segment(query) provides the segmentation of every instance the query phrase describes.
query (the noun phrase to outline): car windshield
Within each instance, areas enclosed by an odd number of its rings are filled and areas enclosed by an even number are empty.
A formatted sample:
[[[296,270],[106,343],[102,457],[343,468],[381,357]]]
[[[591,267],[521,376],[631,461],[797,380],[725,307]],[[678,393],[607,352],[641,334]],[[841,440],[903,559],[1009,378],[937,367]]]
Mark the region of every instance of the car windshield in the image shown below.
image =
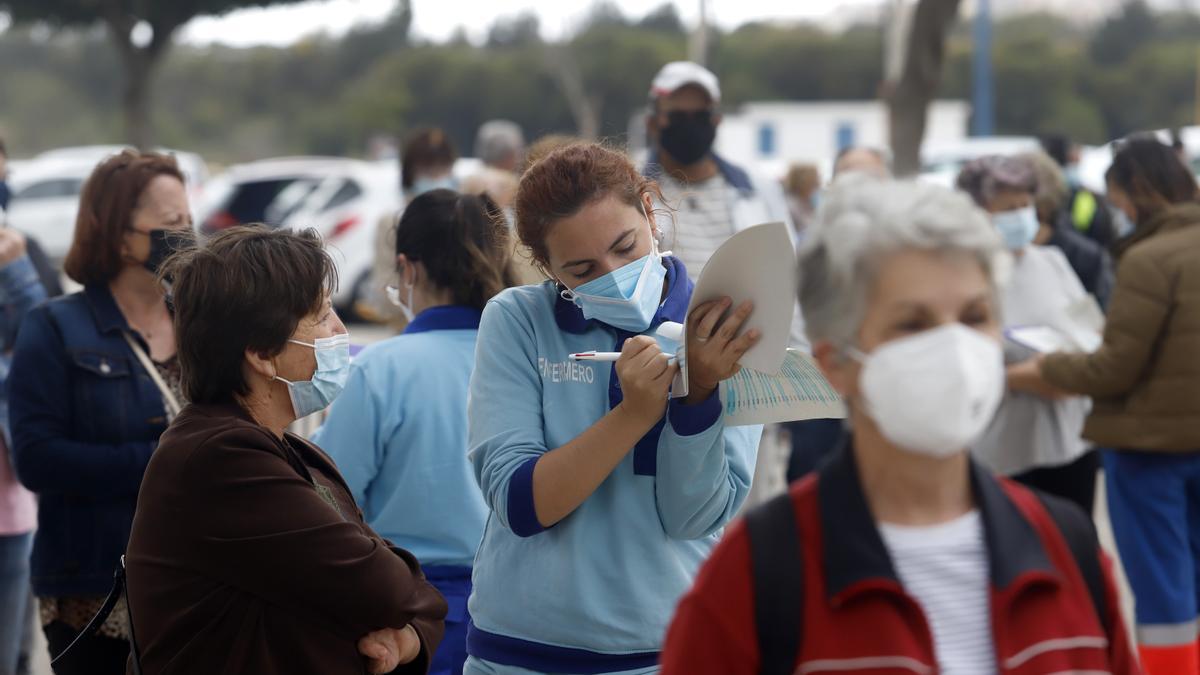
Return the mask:
[[[13,201],[19,201],[58,198],[71,198],[78,197],[82,190],[83,180],[76,178],[56,178],[36,182],[24,187],[13,195]]]

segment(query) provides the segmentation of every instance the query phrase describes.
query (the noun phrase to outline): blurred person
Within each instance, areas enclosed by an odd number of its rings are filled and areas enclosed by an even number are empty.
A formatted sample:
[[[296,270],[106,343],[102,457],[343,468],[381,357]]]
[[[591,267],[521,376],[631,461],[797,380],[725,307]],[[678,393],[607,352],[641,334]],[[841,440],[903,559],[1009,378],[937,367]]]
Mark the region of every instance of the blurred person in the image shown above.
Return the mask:
[[[1109,199],[1138,226],[1133,235],[1117,245],[1118,268],[1101,347],[1091,354],[1052,354],[1026,362],[1014,370],[1010,380],[1035,393],[1088,395],[1095,403],[1084,429],[1084,438],[1112,450],[1103,455],[1109,512],[1119,552],[1136,600],[1137,637],[1143,664],[1151,675],[1166,673],[1185,675],[1200,672],[1197,619],[1200,614],[1200,518],[1200,358],[1200,279],[1196,262],[1200,252],[1200,211],[1195,178],[1168,146],[1152,139],[1137,139],[1121,145],[1106,176]]]
[[[664,234],[663,240],[693,278],[698,279],[712,254],[736,233],[759,224],[783,221],[795,243],[796,233],[780,181],[755,174],[720,157],[713,149],[722,117],[720,113],[721,87],[715,74],[697,63],[681,61],[666,64],[655,76],[650,87],[650,113],[646,120],[650,151],[643,173],[661,186],[662,203],[674,211],[660,225]],[[789,448],[779,426],[772,425],[764,436],[752,503],[785,487]],[[791,331],[791,346],[808,350],[798,310]]]
[[[855,176],[827,192],[820,219],[799,255],[800,301],[821,371],[847,400],[854,437],[820,470],[732,527],[702,569],[693,589],[681,601],[663,650],[662,675],[723,675],[826,672],[1005,673],[1102,672],[1124,675],[1140,673],[1127,639],[1110,563],[1099,547],[1093,524],[1073,505],[995,476],[973,460],[967,449],[984,430],[1001,398],[1004,378],[997,297],[1002,243],[987,219],[966,197],[935,185]]]
[[[0,138],[0,212],[8,210],[11,197],[11,191],[8,182],[8,161],[7,148],[2,138]]]
[[[664,223],[665,239],[693,277],[697,278],[713,252],[735,233],[754,225],[778,221],[787,223],[793,233],[787,202],[778,182],[757,177],[723,159],[712,150],[722,116],[718,109],[722,97],[717,76],[699,64],[688,62],[672,62],[664,66],[654,78],[650,90],[651,111],[646,123],[652,149],[643,173],[660,184],[665,203],[677,208],[671,223]]]
[[[1035,205],[1040,226],[1034,242],[1039,245],[1056,247],[1065,255],[1076,275],[1102,308],[1107,306],[1115,278],[1111,257],[1107,250],[1097,242],[1079,233],[1072,225],[1071,217],[1066,208],[1069,191],[1069,186],[1062,171],[1054,160],[1043,152],[1036,151],[1017,156],[1030,164],[1036,177]]]
[[[158,440],[182,401],[173,321],[155,272],[180,239],[192,232],[192,220],[181,171],[171,156],[127,150],[101,161],[83,187],[74,238],[64,265],[68,276],[85,287],[82,291],[44,304],[26,314],[16,343],[8,385],[13,454],[18,477],[39,499],[38,526],[34,541],[32,581],[51,655],[59,655],[100,609],[129,535],[139,484]],[[83,636],[72,652],[55,666],[55,673],[123,674],[130,638],[128,617],[123,601],[94,635]]]
[[[190,402],[163,435],[144,478],[127,550],[128,599],[143,673],[292,675],[342,673],[426,673],[442,633],[446,603],[424,578],[414,556],[383,539],[366,524],[350,490],[330,458],[316,446],[285,430],[292,422],[329,406],[345,384],[349,363],[349,335],[329,301],[336,282],[335,267],[316,232],[247,227],[221,232],[200,249],[171,258],[165,273],[171,277],[184,394]]]
[[[475,357],[476,338],[482,309],[493,296],[510,285],[508,228],[497,205],[486,196],[463,195],[447,190],[435,190],[419,196],[409,204],[397,227],[395,263],[399,281],[389,292],[410,321],[402,335],[364,349],[350,368],[345,390],[332,406],[324,425],[312,439],[334,459],[370,526],[420,559],[425,573],[449,603],[445,634],[429,672],[441,675],[461,674],[466,657],[467,606],[473,562],[488,514],[467,456],[467,392]]]
[[[63,294],[57,268],[50,261],[44,252],[36,238],[29,233],[22,233],[24,238],[24,250],[35,269],[42,286],[48,297],[56,297]],[[11,193],[8,183],[8,161],[7,148],[3,138],[0,138],[0,228],[7,227],[7,218],[6,213],[10,204]]]
[[[37,517],[35,498],[18,481],[13,469],[7,407],[7,381],[11,352],[21,320],[28,311],[45,300],[48,296],[26,251],[24,235],[0,225],[0,675],[11,675],[28,672],[29,647],[24,640],[32,623],[32,597],[30,591],[30,557]]]
[[[793,164],[790,168],[784,182],[784,188],[791,216],[796,229],[796,236],[801,239],[803,234],[816,217],[821,183],[820,172],[814,164]]]
[[[1033,164],[1027,158],[991,156],[969,162],[958,176],[958,184],[987,212],[1013,258],[1010,276],[1000,293],[999,315],[1005,329],[1027,326],[1054,326],[1072,305],[1086,299],[1086,292],[1060,249],[1037,244],[1037,238],[1044,228],[1039,221],[1035,201],[1039,186]],[[1099,456],[1080,435],[1092,403],[1085,397],[1052,400],[1027,392],[1008,390],[987,430],[971,448],[976,458],[993,471],[1076,503],[1088,514],[1092,514]],[[1005,363],[1021,363],[1035,353],[1030,349],[1008,339],[1003,342]]]
[[[475,563],[466,674],[656,673],[663,635],[675,603],[749,492],[761,427],[725,427],[717,387],[738,371],[737,360],[760,338],[756,330],[741,331],[753,305],[732,306],[729,297],[699,305],[688,319],[689,390],[686,397],[667,399],[678,367],[654,336],[662,321],[683,322],[693,287],[683,263],[659,250],[660,216],[652,208],[659,189],[622,154],[595,144],[577,144],[554,151],[524,173],[517,199],[518,233],[552,279],[543,284],[506,290],[490,301],[482,315],[468,405],[470,456],[490,514]],[[617,362],[569,360],[568,354],[595,350],[620,351]]]
[[[1062,168],[1070,190],[1064,208],[1069,217],[1069,222],[1076,231],[1092,239],[1108,250],[1122,235],[1113,214],[1114,210],[1106,199],[1083,186],[1079,171],[1081,147],[1067,136],[1060,134],[1052,134],[1043,137],[1040,142],[1043,150]]]
[[[518,172],[521,176],[531,166],[555,150],[584,141],[580,138],[572,135],[555,133],[542,136],[535,140],[529,147],[523,158],[523,162]]]
[[[492,120],[481,125],[477,133],[475,145],[475,155],[485,164],[481,170],[463,181],[462,192],[469,194],[487,194],[510,219],[519,177],[517,171],[524,161],[525,141],[520,127],[513,122],[505,120]]]
[[[882,179],[891,177],[891,162],[888,154],[884,151],[874,148],[862,146],[849,146],[840,150],[835,160],[833,175],[835,179],[840,176],[850,173],[858,172]]]
[[[406,137],[401,150],[401,186],[404,205],[425,192],[436,189],[457,190],[458,186],[452,169],[459,156],[454,143],[441,128],[419,128]],[[387,299],[386,286],[391,283],[394,270],[394,241],[395,225],[404,207],[399,214],[391,214],[380,219],[376,229],[374,255],[368,298],[357,311],[368,318],[389,325],[398,332],[403,329],[406,322],[402,314]]]

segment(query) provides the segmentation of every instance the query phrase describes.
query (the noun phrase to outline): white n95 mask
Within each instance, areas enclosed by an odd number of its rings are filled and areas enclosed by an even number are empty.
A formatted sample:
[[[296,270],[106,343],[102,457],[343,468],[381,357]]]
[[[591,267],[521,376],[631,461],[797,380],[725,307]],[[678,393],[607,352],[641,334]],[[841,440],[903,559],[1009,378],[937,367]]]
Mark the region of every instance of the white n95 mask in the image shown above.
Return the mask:
[[[873,420],[885,438],[908,451],[934,457],[948,457],[964,450],[981,436],[991,421],[1003,397],[1005,377],[1002,348],[995,340],[958,322],[883,344],[868,355],[853,349],[848,353],[863,364],[859,383],[864,410]]]

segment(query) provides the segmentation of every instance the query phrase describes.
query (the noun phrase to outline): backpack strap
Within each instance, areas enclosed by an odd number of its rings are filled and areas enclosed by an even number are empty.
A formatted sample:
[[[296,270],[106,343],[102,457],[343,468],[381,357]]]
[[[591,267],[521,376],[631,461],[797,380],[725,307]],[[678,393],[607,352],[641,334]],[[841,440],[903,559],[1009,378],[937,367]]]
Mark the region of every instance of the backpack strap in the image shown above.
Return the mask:
[[[761,666],[760,675],[791,675],[801,642],[804,597],[803,578],[803,560],[793,502],[790,494],[785,493],[748,512],[745,519],[750,546],[755,621]]]
[[[1111,631],[1111,622],[1107,609],[1104,578],[1100,562],[1100,551],[1098,538],[1093,521],[1076,505],[1062,498],[1046,494],[1038,490],[1030,490],[1037,496],[1066,542],[1084,579],[1098,619],[1106,634]]]

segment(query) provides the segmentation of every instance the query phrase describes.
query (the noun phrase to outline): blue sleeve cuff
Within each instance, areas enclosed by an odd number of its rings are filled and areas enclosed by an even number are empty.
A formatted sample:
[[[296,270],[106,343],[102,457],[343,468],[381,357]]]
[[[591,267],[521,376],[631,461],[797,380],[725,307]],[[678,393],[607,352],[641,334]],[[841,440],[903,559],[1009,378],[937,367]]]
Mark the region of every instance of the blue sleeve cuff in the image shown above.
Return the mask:
[[[507,496],[507,518],[510,529],[519,537],[527,537],[535,535],[545,530],[537,518],[534,502],[533,489],[533,475],[535,467],[540,457],[532,457],[519,466],[510,478]]]
[[[693,436],[704,432],[711,428],[720,418],[722,413],[722,407],[718,388],[713,391],[708,399],[698,404],[692,405],[685,404],[682,399],[674,399],[670,402],[668,414],[672,429],[680,436]]]

